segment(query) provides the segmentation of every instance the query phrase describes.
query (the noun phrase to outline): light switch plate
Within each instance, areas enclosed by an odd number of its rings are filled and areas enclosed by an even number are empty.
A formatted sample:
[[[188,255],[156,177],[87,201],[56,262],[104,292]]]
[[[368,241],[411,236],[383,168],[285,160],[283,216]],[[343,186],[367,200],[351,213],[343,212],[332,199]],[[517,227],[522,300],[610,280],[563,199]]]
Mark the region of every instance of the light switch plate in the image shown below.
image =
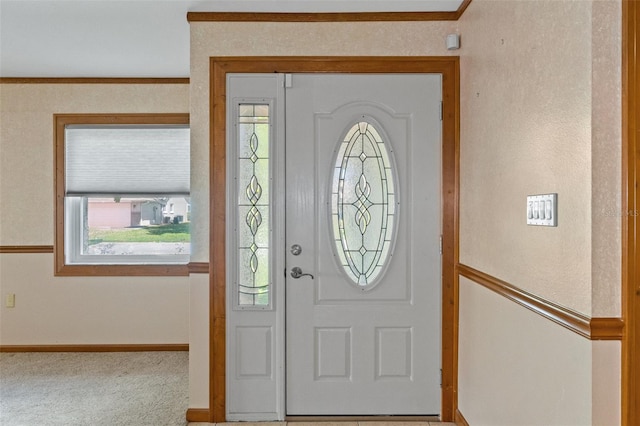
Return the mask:
[[[527,225],[547,226],[556,227],[557,225],[557,193],[551,193],[553,194],[530,195],[527,196],[527,207],[526,209]]]

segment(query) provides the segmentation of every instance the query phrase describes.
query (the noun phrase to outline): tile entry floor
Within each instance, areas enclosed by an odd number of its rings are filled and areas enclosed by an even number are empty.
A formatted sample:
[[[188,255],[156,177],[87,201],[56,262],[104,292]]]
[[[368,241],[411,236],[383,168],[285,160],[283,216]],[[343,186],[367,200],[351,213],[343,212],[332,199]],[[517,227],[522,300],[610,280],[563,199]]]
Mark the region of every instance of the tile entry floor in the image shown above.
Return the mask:
[[[257,422],[227,423],[205,423],[193,422],[189,423],[189,426],[209,426],[213,425],[220,426],[295,426],[456,426],[456,423],[431,421],[394,422],[383,421],[341,421],[337,422]]]

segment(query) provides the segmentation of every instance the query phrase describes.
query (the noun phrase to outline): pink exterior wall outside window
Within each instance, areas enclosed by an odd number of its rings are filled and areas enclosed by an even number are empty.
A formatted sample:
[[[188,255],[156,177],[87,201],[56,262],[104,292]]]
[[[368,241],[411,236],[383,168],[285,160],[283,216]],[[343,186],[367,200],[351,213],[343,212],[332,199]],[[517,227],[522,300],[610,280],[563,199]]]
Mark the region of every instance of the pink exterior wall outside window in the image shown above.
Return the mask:
[[[97,227],[122,228],[131,226],[131,202],[122,202],[116,203],[109,203],[97,202],[89,203],[88,223],[90,228]]]

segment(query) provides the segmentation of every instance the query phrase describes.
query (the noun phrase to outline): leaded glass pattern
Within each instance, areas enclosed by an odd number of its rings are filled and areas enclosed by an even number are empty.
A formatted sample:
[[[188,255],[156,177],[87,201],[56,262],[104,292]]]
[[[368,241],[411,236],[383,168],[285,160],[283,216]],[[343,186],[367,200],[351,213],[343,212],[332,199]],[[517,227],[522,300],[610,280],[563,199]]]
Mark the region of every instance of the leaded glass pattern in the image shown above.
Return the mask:
[[[269,193],[270,187],[269,141],[270,132],[269,105],[251,104],[239,104],[237,122],[238,164],[238,216],[237,221],[238,255],[238,306],[269,306],[271,281],[270,266],[270,197]]]
[[[360,121],[352,126],[340,143],[337,154],[332,179],[331,210],[333,238],[338,259],[349,279],[362,289],[370,288],[381,275],[390,256],[395,224],[396,204],[396,191],[389,151],[380,133],[372,122]]]

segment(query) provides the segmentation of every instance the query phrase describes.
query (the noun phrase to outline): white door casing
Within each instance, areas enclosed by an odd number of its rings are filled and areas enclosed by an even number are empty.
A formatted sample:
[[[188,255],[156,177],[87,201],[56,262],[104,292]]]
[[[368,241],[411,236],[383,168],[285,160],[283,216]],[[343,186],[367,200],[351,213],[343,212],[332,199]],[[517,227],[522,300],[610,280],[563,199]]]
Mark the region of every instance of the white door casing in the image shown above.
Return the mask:
[[[287,250],[296,243],[303,248],[298,257],[287,251],[287,269],[297,266],[311,275],[294,279],[287,273],[286,302],[286,325],[287,415],[317,415],[438,414],[440,410],[441,265],[439,247],[441,224],[441,124],[440,119],[441,75],[357,75],[295,74],[286,92],[286,192]],[[368,122],[375,127],[386,144],[396,190],[395,201],[396,218],[387,224],[396,231],[386,266],[371,286],[363,287],[346,275],[334,243],[336,232],[332,232],[332,177],[341,141],[349,129],[359,122]],[[369,226],[375,227],[376,206],[364,201],[355,203],[344,217],[345,226],[353,225],[362,212],[375,216]],[[374,172],[365,184],[375,187]],[[354,197],[359,189],[344,189]]]
[[[440,185],[441,170],[440,75],[293,75],[285,94],[283,74],[232,74],[227,76],[227,180],[230,184],[227,196],[227,420],[282,420],[286,414],[363,414],[438,414],[440,409],[440,263],[439,246],[441,204]],[[390,175],[397,192],[394,202],[398,217],[389,224],[395,227],[395,237],[387,243],[391,256],[372,286],[362,286],[347,277],[338,261],[331,228],[331,179],[341,138],[354,123],[368,121],[379,131],[389,151],[387,162],[396,168]],[[246,208],[241,205],[245,190],[238,157],[241,150],[235,114],[242,103],[269,105],[271,115],[269,137],[270,166],[269,183],[260,193],[270,201],[270,213],[261,217],[269,232],[270,295],[265,306],[243,306],[237,302],[238,282],[243,280],[241,269],[248,259],[238,256],[238,234],[248,223]],[[294,265],[315,276],[292,279],[289,274]],[[290,251],[292,244],[299,244],[303,251],[296,257]],[[377,207],[365,202],[358,207],[373,211]],[[286,364],[285,359],[285,310],[286,314]],[[265,134],[258,132],[263,146]],[[286,245],[285,239],[285,199],[286,203]],[[286,139],[284,132],[286,102]]]

